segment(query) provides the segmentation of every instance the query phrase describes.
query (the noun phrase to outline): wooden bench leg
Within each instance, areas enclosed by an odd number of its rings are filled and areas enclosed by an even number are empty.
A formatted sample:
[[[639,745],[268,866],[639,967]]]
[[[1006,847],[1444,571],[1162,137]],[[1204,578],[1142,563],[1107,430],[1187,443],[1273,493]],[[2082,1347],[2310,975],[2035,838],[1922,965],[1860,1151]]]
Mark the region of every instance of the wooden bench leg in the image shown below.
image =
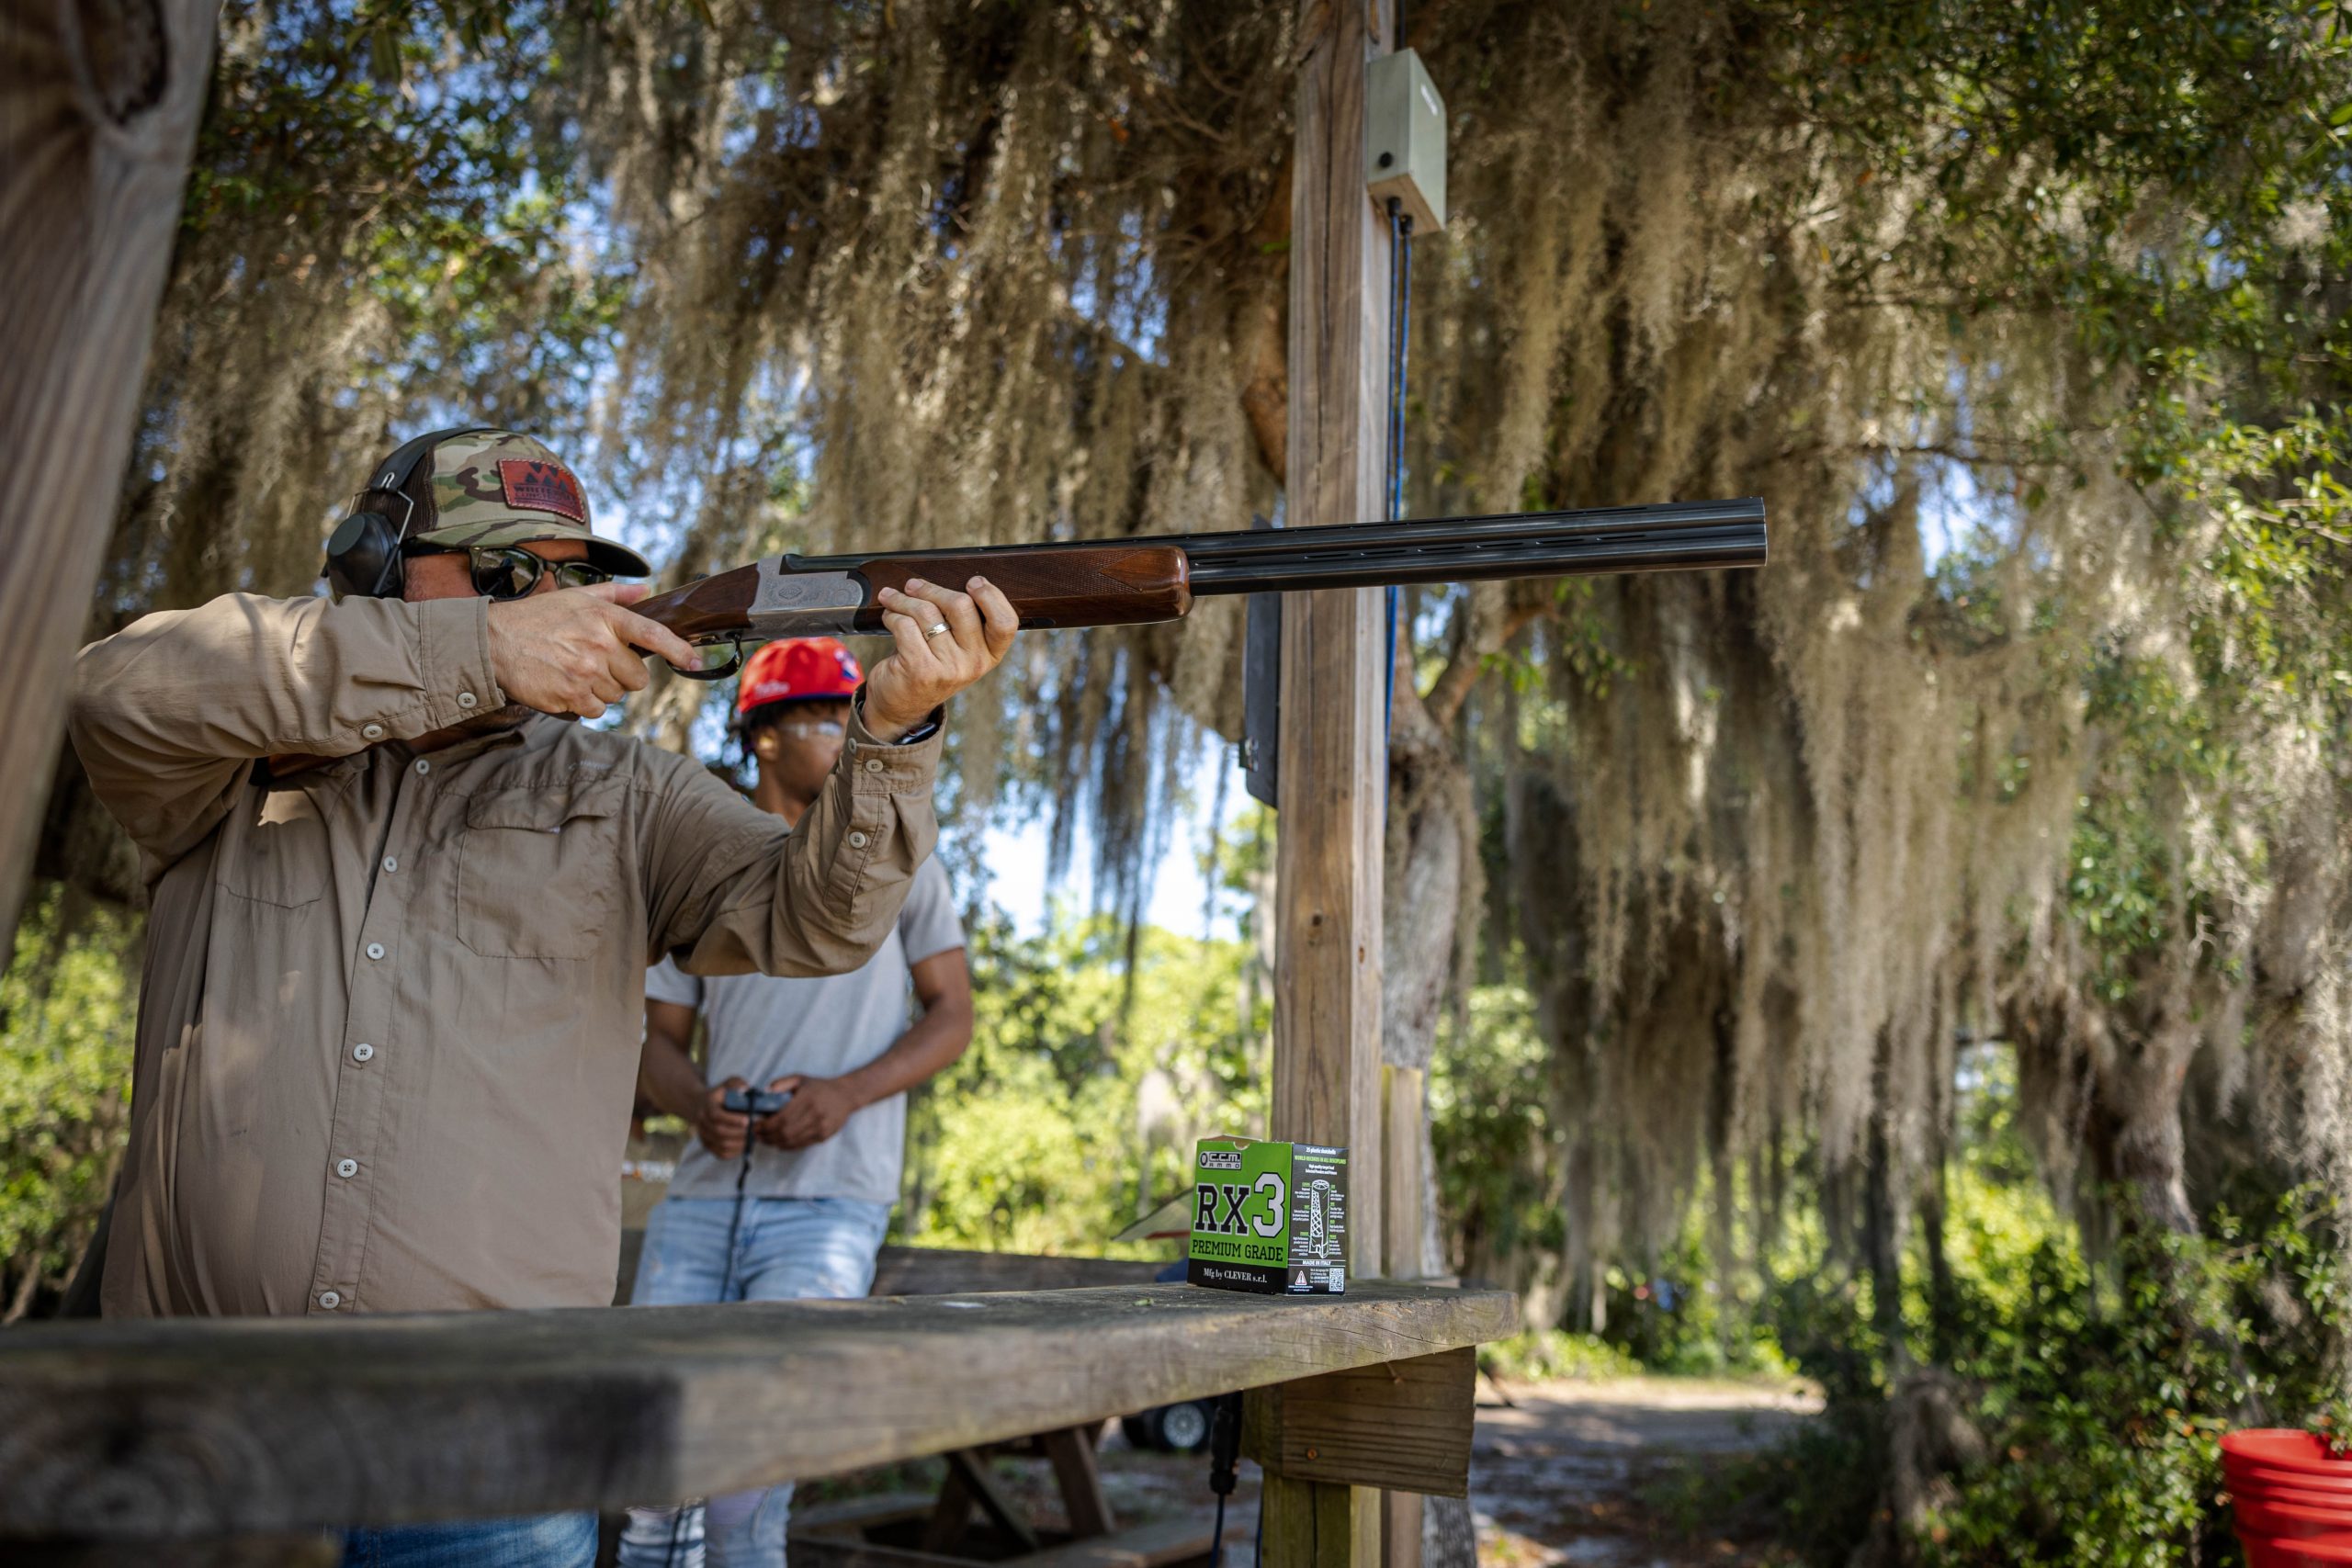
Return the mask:
[[[925,1553],[950,1554],[960,1541],[969,1516],[973,1495],[965,1482],[962,1470],[951,1463],[921,1541],[920,1550]]]
[[[1100,1431],[1100,1423],[1089,1427],[1064,1428],[1042,1435],[1040,1441],[1054,1469],[1073,1540],[1112,1534],[1117,1528],[1102,1485],[1096,1457],[1095,1439]]]
[[[956,1450],[945,1454],[951,1486],[960,1482],[964,1499],[957,1510],[956,1523],[957,1534],[971,1504],[977,1502],[989,1519],[1016,1541],[1023,1553],[1040,1550],[1038,1537],[1013,1500],[1001,1492],[983,1456],[974,1450]],[[943,1490],[942,1509],[933,1516],[933,1529],[938,1529],[948,1508],[946,1492]],[[933,1532],[926,1531],[926,1542]]]
[[[1264,1568],[1381,1568],[1381,1494],[1376,1488],[1295,1479],[1267,1472],[1261,1500]]]

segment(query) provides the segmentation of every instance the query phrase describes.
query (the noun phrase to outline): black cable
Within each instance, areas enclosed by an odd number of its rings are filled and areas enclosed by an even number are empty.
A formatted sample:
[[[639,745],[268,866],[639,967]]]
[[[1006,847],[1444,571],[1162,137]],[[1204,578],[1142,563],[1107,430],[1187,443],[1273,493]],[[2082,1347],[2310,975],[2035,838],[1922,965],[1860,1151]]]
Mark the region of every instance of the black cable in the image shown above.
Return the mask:
[[[1403,455],[1405,393],[1408,355],[1410,239],[1413,220],[1402,211],[1400,200],[1392,195],[1386,202],[1392,244],[1388,358],[1389,396],[1385,507],[1385,521],[1403,521]],[[1384,740],[1393,717],[1395,675],[1402,590],[1392,583],[1385,592],[1385,669],[1384,682]]]
[[[722,1273],[720,1303],[728,1302],[731,1294],[735,1252],[754,1147],[751,1128],[747,1126],[744,1155],[740,1168]],[[693,1504],[683,1503],[673,1513],[669,1542],[664,1554],[664,1568],[676,1568],[684,1520]]]

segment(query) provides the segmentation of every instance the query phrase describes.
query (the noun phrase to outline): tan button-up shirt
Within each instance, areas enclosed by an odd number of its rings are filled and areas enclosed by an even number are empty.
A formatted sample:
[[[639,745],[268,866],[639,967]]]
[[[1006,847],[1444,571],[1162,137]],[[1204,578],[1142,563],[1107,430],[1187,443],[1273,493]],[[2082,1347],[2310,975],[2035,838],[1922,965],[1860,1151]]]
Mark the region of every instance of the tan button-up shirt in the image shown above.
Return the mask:
[[[856,969],[887,936],[935,831],[931,795],[940,741],[885,747],[854,725],[838,769],[793,833],[687,758],[548,716],[420,756],[400,743],[504,705],[490,665],[485,601],[278,601],[232,594],[191,611],[154,615],[82,651],[75,667],[70,734],[94,788],[142,849],[152,893],[129,1146],[115,1208],[101,1298],[107,1315],[269,1314],[605,1304],[613,1294],[619,1232],[617,1179],[639,1052],[644,969],[667,952],[691,973],[829,974]],[[255,759],[284,752],[329,753],[338,761],[274,786],[256,776]]]

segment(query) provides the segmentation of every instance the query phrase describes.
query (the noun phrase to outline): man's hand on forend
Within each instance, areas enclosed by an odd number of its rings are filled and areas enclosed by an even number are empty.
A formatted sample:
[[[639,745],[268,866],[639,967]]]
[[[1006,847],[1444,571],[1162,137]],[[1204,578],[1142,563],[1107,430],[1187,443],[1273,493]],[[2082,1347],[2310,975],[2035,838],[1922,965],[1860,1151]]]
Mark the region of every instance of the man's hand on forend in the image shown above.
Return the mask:
[[[865,683],[864,723],[876,739],[895,740],[923,721],[932,711],[994,669],[1010,649],[1020,621],[1003,592],[982,578],[974,577],[962,592],[916,579],[909,580],[907,592],[883,587],[876,594],[895,650],[869,671]]]
[[[700,669],[700,658],[690,645],[670,630],[623,607],[646,596],[645,584],[613,582],[531,595],[490,604],[487,617],[493,675],[509,700],[548,714],[575,714],[585,718],[600,717],[605,706],[649,684],[642,653],[657,654],[682,670]]]

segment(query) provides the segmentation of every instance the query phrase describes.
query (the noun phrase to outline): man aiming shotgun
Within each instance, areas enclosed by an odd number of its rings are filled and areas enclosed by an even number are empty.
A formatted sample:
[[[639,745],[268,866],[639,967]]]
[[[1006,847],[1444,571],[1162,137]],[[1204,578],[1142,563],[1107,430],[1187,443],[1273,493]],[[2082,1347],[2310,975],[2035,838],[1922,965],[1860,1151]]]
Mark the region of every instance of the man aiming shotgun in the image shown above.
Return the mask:
[[[378,467],[328,545],[334,601],[230,594],[191,610],[150,615],[77,657],[69,731],[94,789],[140,846],[151,899],[129,1145],[113,1210],[101,1297],[107,1315],[355,1313],[608,1303],[618,1247],[618,1169],[638,1072],[645,966],[668,954],[685,974],[830,975],[856,969],[885,942],[932,843],[941,705],[1003,659],[1016,625],[1004,596],[978,577],[906,585],[880,601],[894,645],[850,702],[839,759],[792,831],[679,755],[575,723],[648,683],[639,648],[691,671],[700,660],[685,640],[631,610],[643,558],[593,531],[579,483],[548,449],[526,435],[479,428],[419,437]],[[593,1516],[353,1531],[354,1561],[586,1564],[595,1551]],[[257,763],[283,752],[327,760],[287,778]]]
[[[612,578],[647,573],[641,557],[594,533],[578,480],[535,439],[479,427],[418,437],[379,466],[328,543],[333,601],[229,594],[196,609],[149,615],[77,657],[69,731],[94,789],[139,845],[151,897],[130,1134],[105,1261],[101,1303],[108,1315],[346,1313],[603,1303],[610,1298],[618,1237],[617,1169],[638,1065],[643,967],[667,954],[686,976],[841,974],[858,968],[884,941],[936,835],[932,803],[943,704],[1003,660],[1018,625],[1110,625],[1177,617],[1200,594],[1762,562],[1762,509],[1756,502],[810,560],[778,557],[648,600]],[[838,762],[792,831],[678,755],[571,723],[646,685],[640,652],[700,673],[696,646],[852,631],[887,632],[894,644],[852,700]],[[594,1519],[572,1516],[353,1532],[356,1561],[583,1564],[594,1552]]]

